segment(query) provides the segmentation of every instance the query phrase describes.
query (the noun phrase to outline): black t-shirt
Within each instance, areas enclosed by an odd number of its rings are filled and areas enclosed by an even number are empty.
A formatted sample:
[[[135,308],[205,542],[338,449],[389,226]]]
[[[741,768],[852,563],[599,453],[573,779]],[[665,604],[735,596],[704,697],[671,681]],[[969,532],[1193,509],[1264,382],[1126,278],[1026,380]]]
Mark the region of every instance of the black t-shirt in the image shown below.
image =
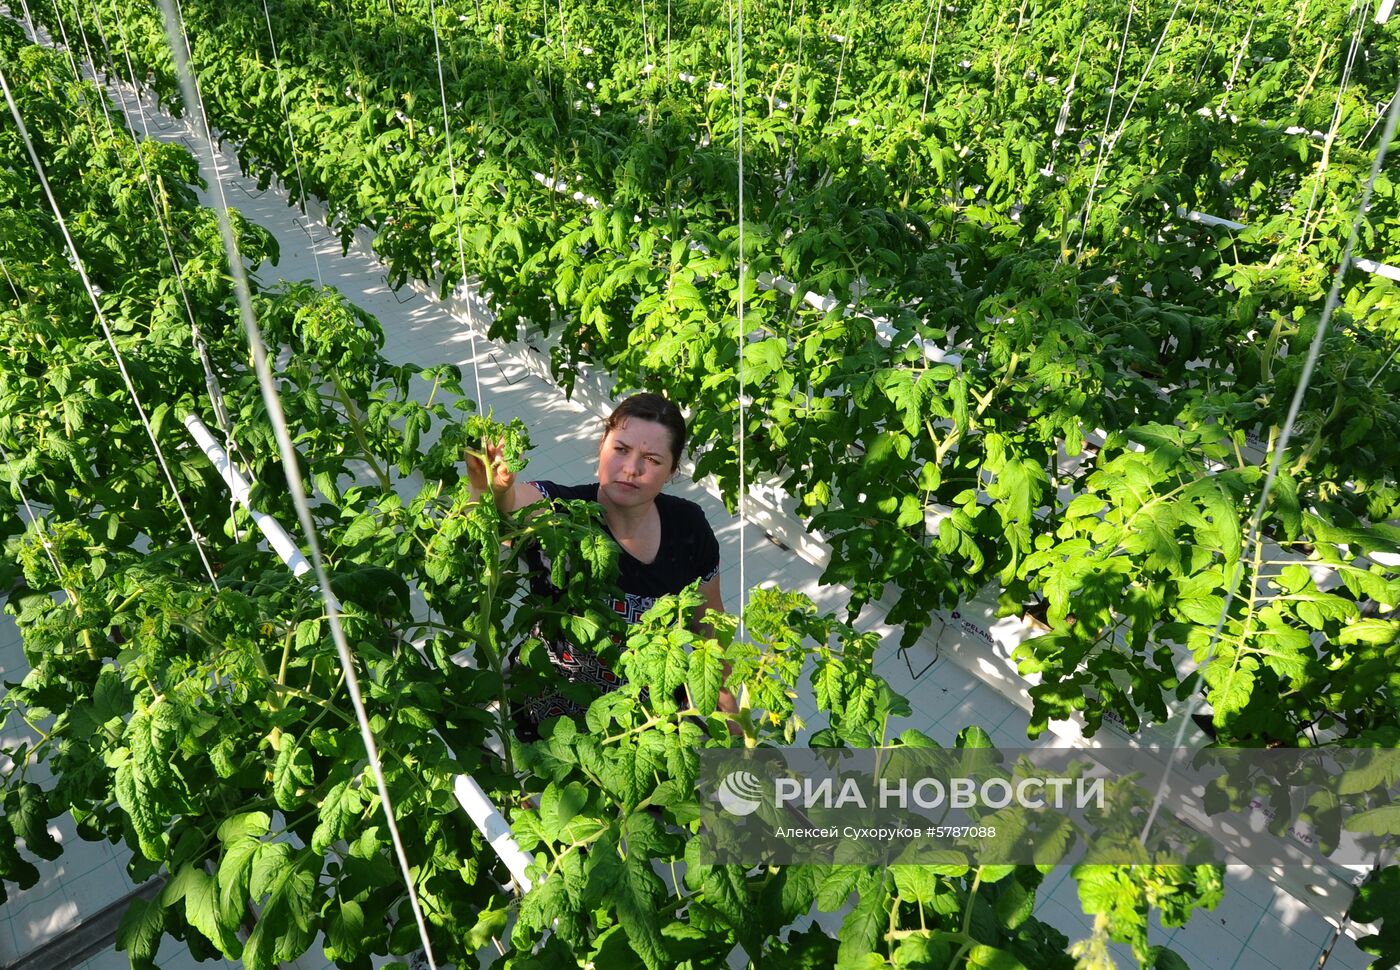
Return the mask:
[[[719,572],[719,549],[717,540],[701,508],[692,501],[662,493],[655,499],[660,519],[660,540],[654,561],[643,564],[619,545],[617,586],[624,596],[611,602],[612,608],[630,624],[637,622],[659,597],[678,593],[696,580],[709,581]],[[617,689],[623,681],[594,653],[561,639],[546,637],[538,626],[534,633],[544,641],[550,662],[558,676],[572,684],[584,684],[604,693]],[[539,723],[551,717],[583,714],[584,707],[556,692],[550,691],[512,706],[517,735],[527,741],[538,737]],[[532,588],[535,594],[548,599],[559,592],[550,582],[551,564],[536,543],[525,554],[532,571]],[[549,481],[534,481],[532,485],[547,499],[576,499],[597,502],[599,484],[565,486]]]
[[[660,493],[655,500],[660,520],[660,541],[655,559],[650,563],[640,562],[619,545],[619,572],[616,585],[624,592],[625,600],[613,601],[613,609],[631,623],[635,623],[662,596],[678,593],[698,578],[703,583],[716,576],[719,568],[719,545],[700,505],[678,496]],[[578,499],[597,502],[599,486],[597,482],[585,485],[565,486],[549,481],[530,482],[547,499]],[[547,576],[549,563],[543,562]]]

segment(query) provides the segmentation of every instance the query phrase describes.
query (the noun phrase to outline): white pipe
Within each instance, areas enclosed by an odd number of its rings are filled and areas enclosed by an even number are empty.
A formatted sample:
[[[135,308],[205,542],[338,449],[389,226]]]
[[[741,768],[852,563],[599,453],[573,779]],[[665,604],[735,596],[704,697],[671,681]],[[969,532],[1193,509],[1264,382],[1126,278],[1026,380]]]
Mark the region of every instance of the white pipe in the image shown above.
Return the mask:
[[[1205,225],[1215,227],[1223,227],[1233,230],[1241,230],[1246,228],[1245,224],[1235,221],[1213,216],[1195,211],[1188,211],[1178,206],[1177,215],[1182,218]]]
[[[1382,24],[1386,23],[1394,9],[1395,0],[1383,0],[1377,10],[1374,21],[1378,24]]]
[[[1196,211],[1188,211],[1178,206],[1177,213],[1178,217],[1212,227],[1222,227],[1237,231],[1245,229],[1247,225],[1239,222],[1210,215]],[[1366,272],[1400,282],[1400,266],[1389,265],[1365,258],[1355,258],[1352,263],[1356,268]]]
[[[1396,281],[1400,283],[1400,267],[1379,263],[1369,259],[1359,258],[1353,260],[1353,265],[1361,270]]]
[[[252,508],[249,502],[250,487],[207,428],[196,414],[191,413],[184,420],[184,425],[225,481],[235,499],[247,510],[273,550],[288,566],[296,577],[300,577],[311,570],[311,566],[297,545],[279,523],[271,516]]]
[[[533,859],[521,849],[514,839],[508,822],[496,809],[489,798],[470,775],[463,774],[456,777],[453,789],[459,802],[525,893],[532,888],[532,881],[526,875],[527,868],[533,863]]]
[[[233,496],[249,513],[272,548],[298,578],[311,570],[310,564],[282,526],[271,516],[253,509],[249,503],[249,485],[197,415],[191,414],[184,419],[184,425],[225,481]],[[524,873],[534,860],[522,850],[514,839],[508,821],[498,812],[485,793],[470,775],[463,774],[456,777],[453,789],[459,802],[524,891],[528,892],[533,884]]]

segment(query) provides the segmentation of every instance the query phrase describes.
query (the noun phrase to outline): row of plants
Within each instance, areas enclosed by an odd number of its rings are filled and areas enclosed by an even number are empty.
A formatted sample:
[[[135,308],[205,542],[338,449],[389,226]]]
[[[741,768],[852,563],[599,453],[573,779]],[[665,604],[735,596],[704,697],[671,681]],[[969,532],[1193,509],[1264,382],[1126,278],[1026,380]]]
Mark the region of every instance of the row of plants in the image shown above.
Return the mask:
[[[1164,719],[1172,696],[1205,686],[1219,737],[1244,743],[1292,743],[1317,725],[1355,739],[1395,721],[1386,659],[1395,642],[1395,570],[1356,556],[1395,550],[1396,484],[1389,436],[1395,434],[1397,374],[1366,328],[1386,334],[1394,284],[1379,278],[1349,288],[1343,319],[1331,330],[1265,525],[1284,557],[1243,548],[1244,525],[1259,500],[1263,475],[1246,456],[1246,433],[1275,441],[1321,312],[1314,293],[1301,303],[1265,282],[1264,266],[1286,249],[1257,234],[1231,235],[1203,254],[1200,240],[1162,242],[1163,222],[1117,222],[1133,238],[1173,251],[1172,297],[1187,291],[1187,260],[1238,264],[1226,281],[1206,262],[1197,307],[1142,295],[1161,259],[1137,249],[1137,270],[1094,253],[1061,261],[1031,218],[1021,236],[1003,239],[964,213],[936,222],[890,198],[891,174],[869,160],[858,136],[830,137],[814,120],[810,138],[755,148],[755,171],[778,171],[791,151],[799,173],[779,201],[759,190],[748,232],[745,364],[747,478],[778,475],[833,546],[825,578],[850,587],[852,615],[892,583],[900,594],[890,614],[910,642],[927,623],[930,605],[949,605],[995,578],[1018,604],[1044,599],[1054,634],[1025,648],[1024,671],[1039,675],[1034,728],[1081,709],[1092,731],[1106,710],[1130,725]],[[561,330],[553,361],[566,388],[579,362],[601,362],[624,383],[660,388],[693,406],[700,469],[734,499],[738,335],[714,324],[737,305],[732,155],[719,132],[733,120],[726,91],[702,99],[683,81],[678,99],[619,100],[604,113],[576,109],[564,75],[505,42],[534,23],[527,17],[478,45],[457,37],[476,23],[472,10],[436,12],[456,129],[457,210],[442,131],[435,126],[431,11],[279,6],[272,31],[283,40],[278,78],[261,17],[193,3],[184,10],[208,107],[247,165],[326,199],[343,232],[368,224],[397,281],[414,276],[450,286],[457,278],[457,234],[497,314],[494,333],[511,337],[522,320]],[[163,94],[173,90],[160,26],[139,9],[108,5],[105,34],[126,37],[138,71]],[[751,282],[760,270],[843,292],[862,278],[871,287],[854,314],[824,313]],[[1182,679],[1172,642],[1203,658],[1227,591],[1235,603],[1209,670]],[[907,338],[955,335],[963,354],[961,366],[931,364]],[[581,182],[601,197],[596,208],[541,185],[534,173]],[[1300,579],[1306,557],[1328,563],[1341,586]],[[877,313],[897,331],[890,349],[872,339]],[[967,173],[926,183],[937,193],[973,181]],[[771,104],[752,95],[744,106],[760,124]],[[1378,196],[1372,224],[1388,223],[1389,196]],[[303,161],[298,183],[286,131],[292,130]],[[697,125],[715,133],[707,147],[691,144]],[[944,512],[933,536],[924,524],[930,510]],[[620,65],[630,49],[617,42],[606,49]],[[1238,138],[1277,135],[1239,124]],[[1159,140],[1139,139],[1137,151],[1159,152]]]
[[[83,837],[127,845],[133,879],[166,878],[161,893],[128,909],[118,939],[135,966],[151,966],[165,937],[186,941],[195,957],[241,959],[253,970],[295,959],[318,937],[338,966],[367,967],[371,954],[408,953],[418,944],[318,596],[259,545],[246,512],[229,508],[216,473],[178,429],[186,412],[217,425],[191,323],[196,320],[240,450],[256,483],[251,504],[291,522],[290,501],[239,327],[213,212],[196,205],[197,167],[184,149],[133,140],[58,54],[25,44],[17,28],[0,21],[0,53],[7,75],[26,78],[15,97],[99,302],[214,575],[207,575],[41,193],[16,127],[0,124],[0,251],[10,288],[0,296],[6,354],[0,373],[5,588],[32,670],[0,696],[0,727],[31,739],[7,750],[0,838],[0,890],[38,877],[29,856],[56,857],[47,822],[70,813]],[[694,855],[696,752],[706,747],[790,743],[799,730],[793,699],[817,679],[814,745],[931,745],[915,732],[890,737],[890,721],[909,709],[870,669],[876,639],[816,610],[801,594],[755,591],[745,618],[749,641],[734,640],[735,618],[710,616],[713,638],[687,632],[700,598],[692,591],[659,604],[616,658],[629,684],[592,704],[585,724],[561,720],[541,743],[516,743],[502,714],[530,678],[502,679],[501,653],[537,620],[560,625],[581,642],[606,644],[614,630],[595,604],[616,557],[584,505],[513,519],[472,498],[458,474],[462,452],[497,434],[509,439],[508,461],[523,463],[528,437],[480,417],[451,367],[390,366],[380,354],[382,329],[332,290],[282,283],[254,294],[265,339],[286,353],[277,377],[314,514],[437,956],[460,965],[496,937],[513,943],[497,965],[722,966],[736,944],[758,965],[1073,967],[1068,939],[1031,915],[1044,870],[1033,867],[711,867]],[[1218,867],[1079,868],[1086,908],[1102,917],[1086,953],[1113,937],[1131,941],[1146,965],[1181,967],[1174,953],[1146,944],[1148,912],[1177,923],[1219,898]],[[520,900],[452,794],[453,778],[468,771],[508,814],[520,843],[536,853],[535,888]],[[545,612],[525,601],[520,551],[532,540],[579,565],[563,604]],[[253,266],[276,261],[270,235],[234,215],[242,254]],[[732,738],[716,705],[723,664],[741,699],[741,739]],[[840,939],[792,926],[815,911],[843,914]],[[972,728],[958,743],[986,744]]]

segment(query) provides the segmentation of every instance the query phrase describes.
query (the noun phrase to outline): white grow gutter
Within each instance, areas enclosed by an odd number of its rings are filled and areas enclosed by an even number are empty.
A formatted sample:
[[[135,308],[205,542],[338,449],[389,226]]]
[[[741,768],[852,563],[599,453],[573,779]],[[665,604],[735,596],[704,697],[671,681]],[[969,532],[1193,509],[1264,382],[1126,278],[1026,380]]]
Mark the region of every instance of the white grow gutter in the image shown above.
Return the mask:
[[[291,570],[294,576],[299,578],[311,570],[309,562],[284,528],[271,516],[252,508],[249,502],[250,486],[197,415],[192,413],[183,420],[185,427],[225,481],[232,495],[248,512],[272,549]]]
[[[1182,207],[1177,207],[1176,211],[1177,217],[1204,225],[1237,231],[1249,228],[1246,224],[1196,211],[1189,211]],[[1364,258],[1354,258],[1351,265],[1362,271],[1400,282],[1400,267]]]
[[[273,550],[292,571],[299,578],[311,570],[311,566],[291,537],[275,518],[252,508],[249,502],[250,486],[197,415],[191,414],[184,419],[186,429],[223,478],[233,496],[253,518],[255,523]],[[525,872],[534,861],[515,841],[508,822],[470,774],[461,774],[454,779],[454,792],[460,804],[524,892],[531,890],[532,882]],[[333,594],[326,592],[339,611]]]

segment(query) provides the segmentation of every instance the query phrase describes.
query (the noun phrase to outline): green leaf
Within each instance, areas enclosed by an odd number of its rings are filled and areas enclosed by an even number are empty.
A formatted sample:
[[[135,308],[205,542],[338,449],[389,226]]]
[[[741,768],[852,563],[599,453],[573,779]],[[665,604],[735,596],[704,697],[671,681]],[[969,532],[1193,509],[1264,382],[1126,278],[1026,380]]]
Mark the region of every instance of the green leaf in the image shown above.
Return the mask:
[[[696,642],[690,655],[687,683],[692,703],[705,716],[718,709],[718,699],[723,680],[722,650],[715,644],[707,642]]]
[[[1083,517],[1096,516],[1108,505],[1103,498],[1094,494],[1083,494],[1074,498],[1065,509],[1064,515],[1066,519]]]
[[[1400,805],[1386,805],[1381,807],[1356,814],[1345,820],[1344,826],[1348,831],[1379,835],[1400,835]]]
[[[1249,703],[1254,683],[1253,663],[1248,656],[1235,665],[1232,657],[1219,656],[1205,670],[1205,680],[1212,687],[1207,697],[1217,716],[1227,716],[1243,710]]]
[[[363,811],[364,803],[361,791],[353,785],[353,779],[348,779],[331,787],[320,806],[319,821],[311,840],[312,851],[322,855],[335,842],[347,836]]]
[[[267,891],[268,899],[245,945],[243,960],[248,970],[271,970],[272,966],[293,960],[305,950],[313,937],[315,928],[314,915],[321,905],[313,866],[319,868],[322,858],[305,850],[294,860],[286,843],[264,844],[255,861],[251,883],[254,900]]]
[[[1380,786],[1388,789],[1393,787],[1400,778],[1400,751],[1394,750],[1376,749],[1367,752],[1366,758],[1359,758],[1360,762],[1358,766],[1343,772],[1337,783],[1337,794],[1342,795],[1353,795],[1368,791]]]
[[[1155,504],[1146,507],[1132,519],[1133,530],[1123,541],[1124,550],[1144,556],[1144,567],[1149,570],[1162,570],[1174,574],[1180,573],[1181,545],[1176,536],[1176,530],[1180,522],[1177,512],[1167,505]]]
[[[864,868],[851,865],[832,866],[818,887],[816,899],[819,910],[826,912],[834,912],[844,906],[851,892],[855,890],[857,884],[865,874]]]
[[[925,936],[914,936],[903,940],[892,956],[894,965],[901,970],[924,970],[929,967],[944,967],[949,963],[950,954],[947,946],[942,940],[935,940]]]
[[[149,861],[156,862],[162,860],[164,856],[166,839],[161,818],[155,808],[156,792],[134,760],[129,759],[117,766],[114,779],[114,789],[118,803],[127,814],[137,837],[139,850]]]
[[[677,309],[687,309],[705,312],[707,308],[699,291],[691,281],[678,275],[671,278],[670,285],[670,293],[671,301]]]
[[[1190,965],[1179,955],[1174,951],[1166,947],[1153,947],[1152,957],[1150,965],[1153,970],[1191,970]]]
[[[319,643],[321,636],[321,619],[308,619],[298,623],[295,635],[295,645],[298,652],[305,652],[313,648]]]
[[[217,946],[228,959],[237,959],[241,956],[242,945],[236,933],[240,920],[227,920],[217,905],[215,879],[194,865],[188,865],[184,868],[191,873],[184,896],[186,921]]]
[[[887,884],[883,877],[867,875],[861,880],[855,905],[842,923],[838,961],[844,965],[855,958],[874,951],[889,922],[888,907],[889,897]]]
[[[224,820],[219,829],[219,836],[225,847],[215,876],[217,903],[221,919],[226,923],[240,923],[250,897],[250,877],[253,863],[261,845],[260,838],[269,831],[270,819],[266,813],[256,812],[236,815]]]
[[[259,844],[251,865],[249,884],[250,899],[256,904],[260,902],[287,878],[287,874],[292,867],[292,849],[286,842],[266,842]]]
[[[164,933],[165,911],[158,898],[150,901],[136,897],[128,907],[119,924],[116,937],[116,949],[126,952],[132,962],[154,960]]]
[[[353,960],[362,952],[365,939],[365,916],[362,906],[357,901],[340,899],[333,905],[326,923],[326,957],[339,963]]]
[[[314,772],[309,753],[289,736],[284,735],[273,770],[273,795],[279,808],[288,811],[298,806],[304,799],[299,790],[314,783]]]
[[[552,783],[547,786],[541,797],[539,812],[539,817],[544,835],[551,840],[567,843],[573,841],[567,834],[570,822],[585,808],[588,800],[588,791],[580,782],[571,782],[561,787]]]
[[[787,341],[779,336],[745,344],[743,355],[747,370],[745,379],[757,382],[761,381],[769,375],[783,368],[787,350]]]
[[[958,734],[955,740],[955,747],[959,749],[988,749],[993,748],[994,744],[989,734],[979,726],[973,725],[965,728]]]
[[[492,898],[486,907],[479,912],[476,923],[468,933],[466,939],[466,947],[468,951],[479,951],[490,945],[493,939],[499,939],[503,937],[511,911],[509,907],[495,908],[497,898]]]
[[[638,853],[629,853],[623,867],[622,877],[615,887],[612,896],[620,922],[634,950],[650,970],[671,970],[657,914],[658,903],[665,895],[664,886],[651,868],[650,860]]]
[[[7,794],[4,800],[5,808],[15,833],[24,840],[28,849],[42,859],[51,861],[62,855],[62,846],[53,838],[48,829],[49,806],[47,796],[39,786],[31,782],[26,782]]]
[[[937,891],[937,879],[934,873],[926,867],[909,865],[896,865],[891,868],[899,898],[904,901],[926,904],[933,899]]]
[[[978,970],[1026,970],[1025,965],[1008,951],[993,947],[979,944],[969,950],[967,958],[969,968],[978,968]]]
[[[1400,630],[1400,623],[1376,618],[1363,618],[1344,627],[1340,632],[1338,640],[1343,644],[1365,643],[1376,645],[1385,645],[1395,641]]]

